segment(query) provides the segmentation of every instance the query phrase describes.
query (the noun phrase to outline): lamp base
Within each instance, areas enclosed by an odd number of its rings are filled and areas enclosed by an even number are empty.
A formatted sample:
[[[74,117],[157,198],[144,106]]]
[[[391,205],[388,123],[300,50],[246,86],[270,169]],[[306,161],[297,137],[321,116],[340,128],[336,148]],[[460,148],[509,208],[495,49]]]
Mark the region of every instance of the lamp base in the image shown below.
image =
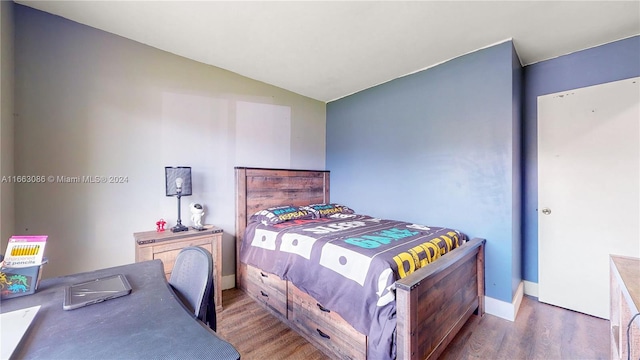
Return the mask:
[[[170,229],[173,232],[177,232],[188,231],[188,227],[185,226],[181,224],[179,224]]]

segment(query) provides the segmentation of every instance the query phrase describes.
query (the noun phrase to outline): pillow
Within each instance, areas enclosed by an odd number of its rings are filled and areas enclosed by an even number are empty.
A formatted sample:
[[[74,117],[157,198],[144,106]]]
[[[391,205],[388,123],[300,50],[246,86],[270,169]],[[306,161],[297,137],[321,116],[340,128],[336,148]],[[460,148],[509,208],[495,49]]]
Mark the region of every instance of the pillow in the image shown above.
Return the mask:
[[[329,217],[336,214],[354,214],[354,211],[350,208],[340,204],[332,203],[330,204],[314,204],[306,206],[315,211],[319,214],[319,217]]]
[[[310,208],[304,207],[299,207],[291,205],[281,206],[268,208],[260,211],[251,216],[250,221],[259,221],[266,225],[272,225],[291,220],[310,219],[314,219],[319,217],[319,214]]]

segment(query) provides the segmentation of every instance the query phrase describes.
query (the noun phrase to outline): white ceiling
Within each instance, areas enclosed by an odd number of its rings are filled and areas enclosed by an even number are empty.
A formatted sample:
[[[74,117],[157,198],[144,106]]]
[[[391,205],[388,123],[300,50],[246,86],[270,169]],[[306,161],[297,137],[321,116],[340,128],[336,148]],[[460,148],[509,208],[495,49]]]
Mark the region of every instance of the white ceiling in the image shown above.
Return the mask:
[[[187,1],[19,1],[18,3],[51,13],[179,55],[221,68],[319,100],[327,102],[512,38],[523,66],[587,48],[640,34],[640,1],[395,1]]]

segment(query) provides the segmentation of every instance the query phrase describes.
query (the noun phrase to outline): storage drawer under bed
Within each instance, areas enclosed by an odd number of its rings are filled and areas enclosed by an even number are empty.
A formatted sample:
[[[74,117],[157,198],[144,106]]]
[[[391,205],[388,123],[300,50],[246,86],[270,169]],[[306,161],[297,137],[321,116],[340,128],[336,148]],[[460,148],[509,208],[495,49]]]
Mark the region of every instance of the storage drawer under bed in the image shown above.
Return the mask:
[[[316,301],[312,297],[289,283],[288,288],[289,297],[291,305],[289,315],[289,319],[296,327],[310,338],[314,340],[315,344],[325,350],[325,352],[334,356],[340,359],[365,359],[367,339],[365,335],[359,332],[350,325],[338,314],[324,307]]]
[[[287,316],[287,282],[281,279],[276,275],[264,272],[259,269],[249,265],[242,264],[241,271],[242,282],[246,288],[246,293],[276,312],[286,318]]]

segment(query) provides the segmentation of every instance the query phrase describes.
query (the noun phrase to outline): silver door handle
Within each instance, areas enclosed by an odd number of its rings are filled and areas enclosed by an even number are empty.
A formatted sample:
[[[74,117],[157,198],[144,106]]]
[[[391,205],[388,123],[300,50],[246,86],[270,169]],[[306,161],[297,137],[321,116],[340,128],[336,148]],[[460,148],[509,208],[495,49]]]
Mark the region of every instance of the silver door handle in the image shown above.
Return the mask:
[[[551,214],[551,210],[548,208],[544,208],[543,207],[542,212],[545,215],[549,215]]]

